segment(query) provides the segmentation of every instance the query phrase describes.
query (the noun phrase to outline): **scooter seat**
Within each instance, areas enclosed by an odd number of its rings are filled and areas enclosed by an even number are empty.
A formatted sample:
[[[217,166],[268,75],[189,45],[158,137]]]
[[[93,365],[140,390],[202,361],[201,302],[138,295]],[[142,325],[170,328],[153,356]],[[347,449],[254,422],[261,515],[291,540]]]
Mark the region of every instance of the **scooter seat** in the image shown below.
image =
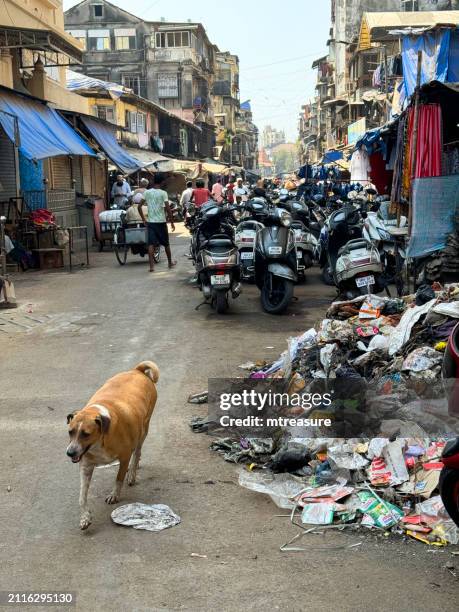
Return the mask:
[[[370,244],[365,240],[358,239],[349,242],[338,250],[338,257],[339,257],[345,254],[349,255],[352,250],[355,250],[363,248],[367,248]]]
[[[217,238],[215,239],[211,239],[207,242],[206,247],[210,249],[215,248],[226,248],[230,249],[234,246],[231,240],[227,238]]]

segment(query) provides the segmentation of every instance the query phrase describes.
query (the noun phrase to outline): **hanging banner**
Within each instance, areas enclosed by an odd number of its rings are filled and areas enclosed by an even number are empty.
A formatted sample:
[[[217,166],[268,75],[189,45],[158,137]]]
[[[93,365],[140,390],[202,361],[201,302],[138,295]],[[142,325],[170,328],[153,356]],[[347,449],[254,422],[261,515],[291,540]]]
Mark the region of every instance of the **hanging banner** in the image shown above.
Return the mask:
[[[407,255],[412,258],[422,257],[434,252],[445,248],[447,237],[455,229],[455,217],[459,209],[459,175],[415,179],[413,183],[413,210],[411,234]]]
[[[362,118],[357,121],[353,123],[348,126],[348,145],[353,145],[357,143],[366,133],[366,118]]]

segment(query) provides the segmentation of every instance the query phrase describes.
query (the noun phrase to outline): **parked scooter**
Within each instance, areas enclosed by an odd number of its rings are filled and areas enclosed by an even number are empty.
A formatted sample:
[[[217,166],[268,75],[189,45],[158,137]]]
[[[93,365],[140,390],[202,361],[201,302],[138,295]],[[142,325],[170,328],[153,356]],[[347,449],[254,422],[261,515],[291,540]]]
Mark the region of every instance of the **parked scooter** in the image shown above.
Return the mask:
[[[291,226],[295,235],[295,242],[297,257],[297,264],[298,276],[304,281],[306,277],[305,273],[313,264],[314,258],[318,243],[317,239],[309,229],[309,226],[311,222],[309,209],[304,203],[293,200],[278,205],[292,214],[293,221]]]
[[[377,210],[371,210],[361,214],[364,218],[363,237],[374,245],[379,251],[387,284],[393,283],[396,285],[398,296],[403,295],[404,286],[403,275],[403,270],[406,264],[406,254],[403,242],[397,239],[396,230],[397,226],[404,229],[407,225],[407,218],[402,215],[399,226],[396,219],[391,219],[387,211],[389,203],[388,201],[381,199],[375,202]]]
[[[220,314],[225,313],[229,306],[229,297],[236,299],[241,293],[239,252],[234,241],[234,230],[229,218],[239,212],[235,207],[222,207],[212,201],[202,206],[195,221],[195,225],[192,237],[192,243],[191,254],[195,264],[198,285],[204,296],[205,303],[209,303]]]
[[[255,281],[261,292],[261,303],[264,310],[270,314],[279,314],[285,311],[293,297],[294,285],[297,281],[297,261],[294,232],[291,228],[292,220],[291,214],[284,209],[271,206],[265,203],[264,227],[257,232],[255,247]]]
[[[255,242],[257,232],[264,227],[262,221],[266,212],[266,201],[261,198],[254,198],[244,204],[242,219],[238,225],[235,232],[235,242],[240,254],[242,280],[249,281],[253,281],[255,276],[255,269],[254,265],[255,255]]]
[[[361,220],[359,211],[352,205],[348,204],[331,215],[326,224],[326,230],[328,234],[326,238],[326,248],[328,269],[340,294],[348,299],[352,299],[358,295],[367,293],[371,290],[375,292],[381,291],[384,287],[382,275],[382,266],[379,251],[368,241],[362,238]]]

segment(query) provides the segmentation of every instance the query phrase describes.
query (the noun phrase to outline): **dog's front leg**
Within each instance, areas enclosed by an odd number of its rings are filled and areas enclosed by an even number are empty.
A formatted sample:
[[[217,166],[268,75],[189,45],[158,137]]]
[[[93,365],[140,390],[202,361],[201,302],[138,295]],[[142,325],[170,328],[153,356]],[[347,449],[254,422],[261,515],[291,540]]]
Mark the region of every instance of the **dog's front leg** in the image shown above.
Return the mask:
[[[114,488],[105,500],[107,504],[114,504],[118,502],[120,498],[120,495],[125,476],[128,469],[129,464],[130,456],[126,456],[128,457],[119,458],[120,464],[118,472],[116,479]]]
[[[80,465],[80,495],[79,499],[80,511],[80,529],[84,530],[88,528],[92,521],[91,514],[87,502],[88,492],[94,469],[94,464],[89,464],[83,461]]]

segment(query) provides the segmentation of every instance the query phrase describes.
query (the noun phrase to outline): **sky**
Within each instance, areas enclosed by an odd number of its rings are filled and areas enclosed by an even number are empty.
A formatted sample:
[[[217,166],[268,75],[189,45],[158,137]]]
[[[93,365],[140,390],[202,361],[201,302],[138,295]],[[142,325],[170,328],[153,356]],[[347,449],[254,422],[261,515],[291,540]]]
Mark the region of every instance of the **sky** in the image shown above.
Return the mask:
[[[232,0],[226,3],[217,0],[201,0],[197,3],[186,0],[112,0],[114,4],[145,20],[159,21],[163,17],[168,21],[186,21],[201,22],[205,26],[209,39],[223,51],[228,51],[239,56],[240,66],[240,96],[241,102],[250,98],[255,122],[261,132],[266,125],[285,130],[287,139],[294,142],[297,137],[298,115],[303,105],[313,98],[316,75],[311,66],[313,60],[325,54],[330,25],[330,0]],[[79,2],[73,0],[64,0],[64,11]]]

